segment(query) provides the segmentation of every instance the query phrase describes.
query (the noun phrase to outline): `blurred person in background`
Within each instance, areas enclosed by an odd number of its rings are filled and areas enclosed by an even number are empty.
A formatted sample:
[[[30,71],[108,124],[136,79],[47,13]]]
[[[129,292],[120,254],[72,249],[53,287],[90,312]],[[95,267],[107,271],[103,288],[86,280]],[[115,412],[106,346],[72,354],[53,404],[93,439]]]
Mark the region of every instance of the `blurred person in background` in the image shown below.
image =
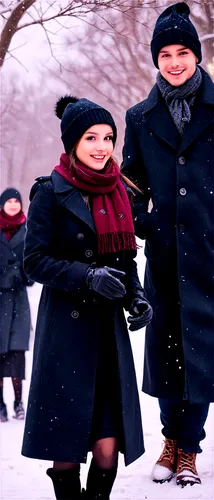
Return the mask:
[[[14,390],[14,418],[19,419],[24,419],[24,409],[22,401],[22,381],[25,377],[25,352],[29,347],[30,325],[31,327],[30,312],[26,286],[31,286],[33,283],[27,279],[23,269],[24,240],[26,228],[26,217],[22,209],[22,201],[20,193],[15,188],[8,188],[0,195],[0,307],[0,421],[5,423],[8,419],[8,414],[6,405],[3,396],[3,382],[5,377],[11,377]]]
[[[139,330],[151,320],[152,311],[139,281],[136,262],[136,245],[131,209],[126,191],[121,181],[119,167],[112,157],[117,134],[115,122],[107,110],[88,100],[66,96],[59,100],[56,106],[56,114],[61,120],[62,139],[65,150],[51,176],[38,178],[31,191],[27,228],[24,263],[28,277],[44,285],[40,302],[36,330],[32,375],[22,453],[27,457],[53,461],[53,468],[47,469],[47,474],[52,480],[57,500],[108,500],[116,477],[119,451],[123,452],[126,466],[133,462],[144,453],[140,406],[131,346],[124,314],[124,307],[129,313],[130,331]],[[87,478],[86,491],[81,492],[80,463],[85,463],[90,449],[93,455]]]
[[[181,2],[169,7],[158,17],[151,42],[151,51],[154,64],[158,70],[157,81],[146,100],[129,109],[126,116],[126,129],[123,156],[123,172],[142,190],[142,194],[135,192],[133,212],[136,233],[139,238],[146,240],[145,253],[147,260],[145,274],[145,292],[154,310],[153,319],[146,331],[143,391],[158,398],[165,442],[163,452],[153,468],[152,477],[155,482],[169,481],[176,472],[176,483],[183,486],[202,482],[196,468],[196,455],[201,452],[200,441],[206,437],[204,428],[210,404],[214,399],[214,168],[213,125],[214,87],[211,78],[199,65],[202,59],[201,46],[196,29],[189,18],[190,11],[187,3]]]

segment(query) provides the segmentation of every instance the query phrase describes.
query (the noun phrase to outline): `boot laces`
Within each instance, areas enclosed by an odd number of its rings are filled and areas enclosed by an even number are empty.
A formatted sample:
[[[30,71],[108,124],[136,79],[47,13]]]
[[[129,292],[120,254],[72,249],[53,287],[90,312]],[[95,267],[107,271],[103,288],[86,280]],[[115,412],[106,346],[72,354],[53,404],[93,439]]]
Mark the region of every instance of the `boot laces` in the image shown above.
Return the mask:
[[[157,463],[163,460],[168,460],[172,465],[174,462],[175,458],[176,446],[177,442],[174,440],[166,439],[165,442],[164,448],[160,457]]]
[[[196,475],[197,475],[197,472],[195,463],[196,457],[196,453],[186,453],[182,450],[178,450],[179,458],[178,463],[177,474],[181,473],[183,470],[187,470],[191,472]]]

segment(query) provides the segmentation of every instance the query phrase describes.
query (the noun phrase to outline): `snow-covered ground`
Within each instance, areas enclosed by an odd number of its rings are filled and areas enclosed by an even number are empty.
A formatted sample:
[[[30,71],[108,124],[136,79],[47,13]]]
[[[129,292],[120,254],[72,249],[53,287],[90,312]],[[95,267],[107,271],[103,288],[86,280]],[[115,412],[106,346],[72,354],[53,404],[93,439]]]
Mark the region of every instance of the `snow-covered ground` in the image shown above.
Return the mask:
[[[182,489],[176,485],[173,479],[170,484],[157,485],[151,481],[150,474],[154,462],[159,456],[163,441],[160,429],[159,414],[157,400],[140,392],[146,452],[138,461],[126,468],[121,457],[118,476],[111,496],[112,500],[170,500],[179,499],[183,500],[198,499],[214,500],[214,408],[212,404],[206,424],[207,437],[202,443],[203,453],[198,456],[198,470],[202,479],[202,485],[193,486]],[[52,464],[42,461],[23,458],[20,453],[24,424],[23,422],[14,420],[12,416],[13,395],[10,380],[6,379],[4,394],[10,417],[9,423],[0,424],[0,500],[49,500],[54,499],[51,483],[44,471]],[[143,362],[144,330],[131,333],[131,338],[138,380],[140,389],[142,380]],[[37,308],[41,287],[36,284],[29,291],[33,326],[35,326]],[[24,400],[26,406],[29,385],[32,357],[32,344],[31,349],[27,354],[27,379],[24,383]],[[143,248],[139,250],[138,258],[140,275],[143,276],[144,266]],[[84,485],[88,466],[82,465],[82,480]]]

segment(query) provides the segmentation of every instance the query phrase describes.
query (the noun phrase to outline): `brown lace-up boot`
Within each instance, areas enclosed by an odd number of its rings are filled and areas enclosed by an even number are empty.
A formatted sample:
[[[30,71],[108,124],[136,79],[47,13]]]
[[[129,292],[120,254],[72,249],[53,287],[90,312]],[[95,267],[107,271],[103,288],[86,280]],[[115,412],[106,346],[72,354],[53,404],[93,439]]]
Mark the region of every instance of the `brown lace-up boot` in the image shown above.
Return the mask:
[[[166,438],[163,450],[161,454],[152,471],[152,478],[154,482],[159,483],[169,482],[172,478],[176,470],[177,454],[177,441]]]
[[[201,481],[196,468],[196,453],[185,453],[182,449],[178,449],[177,452],[178,453],[176,473],[176,482],[177,484],[182,486],[182,488],[188,484],[192,485],[197,484],[201,484]]]

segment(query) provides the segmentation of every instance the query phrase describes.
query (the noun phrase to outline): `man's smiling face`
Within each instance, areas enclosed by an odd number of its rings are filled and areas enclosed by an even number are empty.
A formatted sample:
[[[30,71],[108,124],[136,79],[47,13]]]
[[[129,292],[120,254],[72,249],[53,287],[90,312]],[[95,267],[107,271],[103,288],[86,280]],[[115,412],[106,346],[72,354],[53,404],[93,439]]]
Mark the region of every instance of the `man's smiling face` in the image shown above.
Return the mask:
[[[158,58],[158,64],[161,75],[173,86],[179,86],[183,84],[192,77],[196,70],[196,65],[198,60],[194,53],[190,49],[185,47],[182,45],[173,44],[168,46],[163,47],[159,53]]]

